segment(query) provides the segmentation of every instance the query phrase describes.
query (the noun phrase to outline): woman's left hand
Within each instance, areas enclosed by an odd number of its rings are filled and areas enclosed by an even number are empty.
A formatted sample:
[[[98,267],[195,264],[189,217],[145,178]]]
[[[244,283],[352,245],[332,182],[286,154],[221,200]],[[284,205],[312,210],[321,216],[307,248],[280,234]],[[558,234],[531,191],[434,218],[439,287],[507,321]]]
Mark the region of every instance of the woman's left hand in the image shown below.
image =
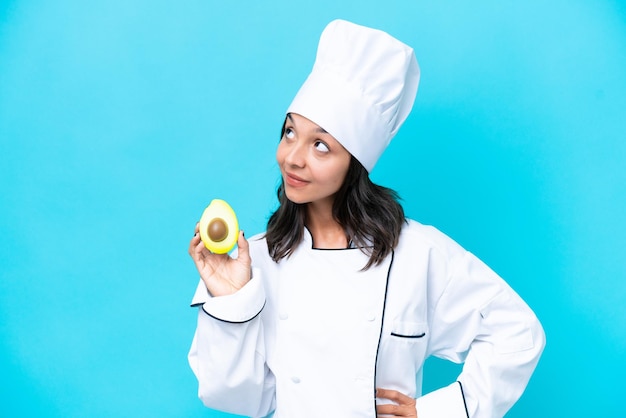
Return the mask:
[[[376,405],[377,417],[386,417],[390,416],[405,417],[410,417],[417,418],[416,404],[416,400],[397,391],[379,388],[377,388],[376,397],[390,400],[394,402],[395,404]]]

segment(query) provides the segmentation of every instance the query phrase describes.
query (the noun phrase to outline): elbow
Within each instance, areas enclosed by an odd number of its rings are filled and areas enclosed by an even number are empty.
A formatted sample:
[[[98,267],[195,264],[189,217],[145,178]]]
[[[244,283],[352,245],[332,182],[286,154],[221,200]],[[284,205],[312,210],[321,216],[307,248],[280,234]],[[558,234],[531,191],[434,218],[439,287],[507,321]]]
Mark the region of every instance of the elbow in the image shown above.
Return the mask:
[[[200,382],[198,386],[198,397],[204,406],[211,409],[219,410],[225,412],[242,414],[237,408],[237,404],[232,403],[230,397],[230,393],[222,391],[220,388],[211,387]]]
[[[526,338],[527,344],[518,351],[511,353],[516,360],[514,361],[520,369],[520,371],[524,370],[523,374],[527,375],[526,377],[528,380],[537,366],[546,344],[546,336],[543,328],[537,318],[533,315],[531,320],[527,324],[525,333],[528,337]]]
[[[534,349],[537,363],[546,345],[546,335],[544,330],[541,324],[538,319],[534,316],[534,320],[531,326],[533,335]]]
[[[212,401],[213,397],[213,391],[198,375],[198,391],[197,393],[198,397],[205,407],[212,408],[216,408]]]

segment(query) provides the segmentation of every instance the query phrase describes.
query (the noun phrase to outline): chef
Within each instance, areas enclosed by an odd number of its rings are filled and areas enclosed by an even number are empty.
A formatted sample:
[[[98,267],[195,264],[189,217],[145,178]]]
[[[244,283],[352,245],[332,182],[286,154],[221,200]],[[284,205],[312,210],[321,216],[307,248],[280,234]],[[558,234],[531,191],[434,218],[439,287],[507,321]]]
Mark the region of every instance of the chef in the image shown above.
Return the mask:
[[[419,68],[412,49],[386,33],[340,20],[332,21],[322,32],[313,69],[287,110],[276,155],[282,178],[278,192],[279,206],[270,219],[265,233],[248,239],[240,232],[237,254],[213,254],[204,247],[197,229],[188,249],[201,277],[191,305],[199,307],[197,327],[189,354],[189,363],[199,383],[199,396],[209,408],[251,417],[264,417],[273,413],[275,418],[325,417],[362,418],[397,416],[427,418],[502,417],[523,393],[546,342],[542,328],[532,310],[494,271],[437,229],[406,218],[394,191],[370,182],[369,173],[412,109],[419,80]],[[463,364],[462,371],[454,383],[422,395],[423,363],[430,355]]]

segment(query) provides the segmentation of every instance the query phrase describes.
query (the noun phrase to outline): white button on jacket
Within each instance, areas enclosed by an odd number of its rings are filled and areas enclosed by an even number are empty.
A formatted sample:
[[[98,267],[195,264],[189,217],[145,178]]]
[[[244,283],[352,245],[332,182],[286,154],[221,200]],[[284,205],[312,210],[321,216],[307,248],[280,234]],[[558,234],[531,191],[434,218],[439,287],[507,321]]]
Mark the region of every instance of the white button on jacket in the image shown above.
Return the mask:
[[[402,232],[398,246],[382,264],[361,272],[368,258],[358,249],[334,250],[313,250],[311,236],[305,230],[305,238],[291,256],[276,263],[269,257],[265,240],[260,236],[250,239],[253,279],[234,295],[211,298],[201,280],[192,302],[192,306],[200,306],[196,331],[189,354],[189,362],[199,382],[199,396],[208,407],[251,417],[263,417],[273,412],[276,418],[325,417],[375,418],[375,402],[389,402],[375,399],[375,387],[394,389],[416,399],[419,418],[469,417],[482,418],[503,416],[522,393],[545,345],[544,333],[534,313],[504,281],[477,258],[434,228],[410,220]],[[430,355],[465,364],[457,382],[423,396],[421,386],[423,361]]]

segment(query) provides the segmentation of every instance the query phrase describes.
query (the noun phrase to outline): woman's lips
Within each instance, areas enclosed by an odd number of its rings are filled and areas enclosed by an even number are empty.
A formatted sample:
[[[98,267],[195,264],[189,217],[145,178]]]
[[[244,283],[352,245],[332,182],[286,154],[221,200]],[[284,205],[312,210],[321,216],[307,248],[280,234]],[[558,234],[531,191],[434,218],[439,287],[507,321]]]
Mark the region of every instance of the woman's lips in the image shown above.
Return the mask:
[[[285,181],[289,186],[296,187],[301,187],[307,185],[309,182],[293,174],[286,172],[285,175]]]

